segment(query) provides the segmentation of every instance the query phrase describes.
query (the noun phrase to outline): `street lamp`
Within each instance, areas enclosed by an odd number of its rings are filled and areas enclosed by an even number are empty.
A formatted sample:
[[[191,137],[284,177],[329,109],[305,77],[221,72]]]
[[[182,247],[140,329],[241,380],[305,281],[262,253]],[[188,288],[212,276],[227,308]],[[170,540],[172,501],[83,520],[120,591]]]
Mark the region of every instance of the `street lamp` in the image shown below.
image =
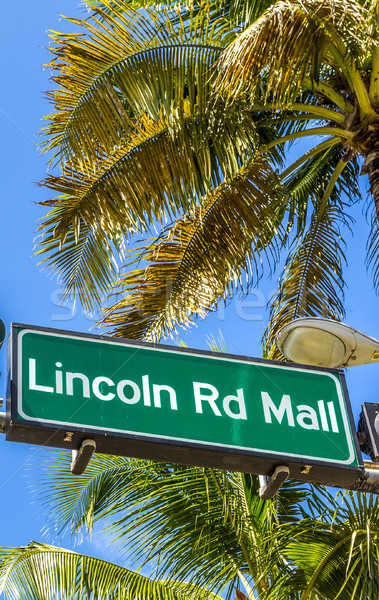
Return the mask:
[[[379,362],[379,341],[355,329],[337,321],[321,318],[310,318],[306,317],[297,319],[284,326],[277,335],[276,343],[282,354],[294,362],[328,368],[341,368]],[[379,493],[379,403],[364,403],[358,427],[358,435],[361,448],[374,462],[364,462],[364,474],[349,488],[359,491],[368,491]]]
[[[276,339],[277,346],[283,354],[293,362],[316,366],[335,368],[340,368],[379,362],[379,341],[362,333],[355,329],[337,321],[321,318],[299,318],[284,326],[279,332]]]

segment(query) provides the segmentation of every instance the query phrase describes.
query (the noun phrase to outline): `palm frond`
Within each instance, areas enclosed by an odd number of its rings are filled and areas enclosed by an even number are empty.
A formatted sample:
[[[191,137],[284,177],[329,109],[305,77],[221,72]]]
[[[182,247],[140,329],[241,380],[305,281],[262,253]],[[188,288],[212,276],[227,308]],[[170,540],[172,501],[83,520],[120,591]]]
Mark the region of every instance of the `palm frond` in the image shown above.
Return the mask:
[[[267,569],[268,559],[274,549],[271,543],[265,544],[269,533],[279,522],[290,522],[300,514],[300,507],[306,496],[306,492],[290,483],[285,485],[276,499],[266,502],[258,497],[258,478],[250,474],[220,472],[216,470],[107,456],[94,455],[83,476],[75,477],[69,473],[70,458],[66,453],[56,452],[50,460],[55,468],[45,483],[42,494],[54,518],[49,527],[56,532],[57,521],[74,531],[92,527],[93,522],[104,519],[111,539],[116,539],[136,563],[148,565],[152,560],[157,565],[157,577],[174,577],[176,581],[186,579],[219,591],[224,589],[227,597],[231,595],[241,573],[257,590],[275,576]]]
[[[139,469],[136,460],[112,455],[95,454],[83,474],[79,477],[72,476],[70,470],[71,454],[60,451],[51,451],[48,455],[43,457],[41,466],[46,475],[40,479],[40,484],[35,492],[38,500],[49,518],[45,521],[44,533],[55,542],[60,540],[62,535],[68,532],[72,536],[78,536],[79,541],[85,532],[92,536],[94,523],[110,510],[116,514],[125,510],[123,487],[131,472],[138,473]],[[140,469],[146,468],[146,462],[141,462]]]
[[[220,60],[220,73],[218,77],[217,84],[230,95],[234,97],[243,92],[253,96],[262,72],[267,82],[267,92],[271,92],[276,99],[282,102],[295,101],[304,80],[308,76],[318,82],[320,66],[325,58],[328,46],[333,38],[343,32],[364,30],[363,10],[358,2],[347,2],[343,0],[327,2],[313,1],[293,2],[282,1],[274,4],[254,23],[226,48]]]
[[[194,121],[187,108],[187,121],[176,136],[170,136],[167,118],[154,122],[146,119],[131,143],[123,143],[113,155],[91,164],[84,163],[83,159],[64,165],[62,176],[49,176],[43,183],[60,196],[41,204],[55,207],[48,214],[39,229],[43,231],[38,254],[48,255],[43,261],[61,280],[65,287],[64,294],[76,293],[85,307],[90,308],[97,303],[109,284],[114,281],[119,262],[123,259],[124,245],[123,241],[138,231],[145,231],[152,223],[163,222],[176,216],[178,211],[186,208],[211,187],[219,185],[222,177],[238,172],[240,164],[248,160],[260,134],[249,114],[238,116],[231,114],[214,133],[204,140],[198,130],[198,121]]]
[[[286,203],[276,177],[266,160],[257,157],[234,178],[222,184],[205,198],[203,205],[182,217],[172,226],[165,230],[161,237],[140,249],[148,265],[123,275],[115,288],[115,294],[122,293],[122,299],[108,309],[102,322],[111,328],[114,335],[131,338],[158,339],[171,333],[178,324],[185,326],[191,323],[194,315],[204,315],[213,309],[219,299],[229,294],[238,285],[242,284],[241,269],[245,272],[249,283],[251,275],[258,277],[261,266],[261,255],[275,260],[275,246]]]
[[[221,330],[219,330],[218,335],[216,338],[212,333],[211,335],[207,337],[207,344],[210,350],[214,352],[217,352],[228,353],[228,349],[227,344]]]
[[[278,580],[272,590],[272,597],[287,597],[288,593],[297,591],[302,600],[317,598],[325,600],[333,600],[337,598],[341,600],[374,600],[379,592],[378,552],[379,532],[379,504],[376,496],[362,493],[345,492],[336,496],[324,492],[323,497],[319,493],[310,513],[294,527],[282,526],[277,541],[283,536],[279,544],[281,549],[295,568]]]
[[[49,66],[56,74],[52,79],[60,88],[48,93],[55,106],[55,112],[47,117],[49,124],[42,130],[47,139],[44,143],[45,150],[57,152],[64,159],[84,157],[89,160],[95,159],[104,152],[111,152],[130,139],[145,114],[152,120],[163,118],[169,119],[170,130],[177,130],[183,119],[183,103],[187,98],[194,112],[201,114],[207,108],[209,117],[209,91],[211,84],[210,68],[220,54],[222,47],[222,34],[217,23],[210,23],[207,9],[194,16],[188,18],[186,24],[178,17],[178,12],[158,13],[147,9],[140,13],[121,2],[123,10],[115,15],[102,13],[102,21],[96,15],[84,21],[70,20],[82,30],[84,34],[52,34],[54,45],[50,48],[54,57]]]
[[[343,265],[346,261],[343,248],[345,244],[341,229],[348,227],[348,221],[342,209],[331,201],[325,208],[321,219],[317,209],[313,214],[309,227],[302,238],[298,242],[289,257],[285,266],[284,275],[272,304],[269,323],[265,335],[266,356],[275,359],[283,359],[275,344],[275,337],[280,328],[290,321],[303,316],[320,316],[341,321],[344,315],[343,298],[344,285],[343,272]]]
[[[116,15],[124,10],[125,6],[127,7],[140,8],[144,8],[148,6],[153,6],[156,4],[154,2],[150,2],[147,0],[140,0],[137,2],[133,0],[125,0],[122,2],[119,0],[80,0],[78,5],[87,11],[93,11],[99,14],[100,19],[102,14],[111,14]],[[167,2],[164,6],[168,6],[171,2]]]
[[[220,597],[198,586],[192,586],[180,583],[153,580],[114,564],[57,547],[32,542],[27,547],[13,548],[1,548],[0,553],[0,589],[7,598],[17,600],[21,596],[26,600],[54,600],[58,598],[111,600],[130,600],[137,597],[146,600],[194,600],[198,598],[204,600],[220,600]]]
[[[223,524],[222,514],[224,503],[217,490],[226,485],[224,473],[214,473],[210,470],[129,459],[121,459],[114,461],[115,457],[100,457],[96,455],[91,461],[92,472],[85,473],[86,481],[78,477],[70,481],[61,473],[53,484],[53,490],[48,490],[49,502],[58,508],[62,507],[65,515],[71,515],[73,528],[77,529],[95,519],[106,518],[108,524],[112,515],[114,536],[129,549],[134,561],[140,563],[156,560],[160,571],[182,580],[184,573],[199,583],[207,581],[211,588],[215,586],[215,576],[219,586],[223,587],[232,581],[235,585],[237,565],[244,561],[235,539],[235,528],[229,528]],[[66,478],[66,494],[58,496],[57,489],[61,489]],[[200,562],[204,562],[202,572],[194,576],[193,569],[200,570]],[[237,513],[234,518],[242,525]],[[214,567],[217,563],[217,573],[216,577]]]
[[[59,283],[65,288],[62,294],[62,301],[72,293],[77,296],[84,307],[88,310],[101,304],[102,294],[118,274],[117,256],[122,257],[124,253],[124,244],[121,230],[115,227],[115,231],[109,232],[108,227],[102,227],[104,217],[93,215],[91,228],[82,216],[73,215],[69,230],[65,233],[63,249],[60,238],[57,238],[57,229],[56,220],[60,225],[62,213],[71,211],[71,203],[69,201],[49,213],[51,224],[40,241],[40,249],[37,254],[45,252],[49,253],[49,258],[44,260],[49,262],[51,273],[58,278]]]
[[[295,223],[295,247],[290,251],[276,295],[271,299],[270,321],[264,335],[264,343],[268,345],[264,351],[267,356],[278,359],[284,358],[278,351],[274,342],[277,331],[291,320],[303,316],[324,316],[338,320],[344,316],[343,301],[344,280],[343,275],[343,266],[346,262],[344,253],[345,241],[345,233],[350,231],[351,218],[347,216],[347,207],[361,198],[357,180],[359,169],[358,161],[354,159],[347,164],[344,160],[344,149],[337,144],[328,147],[327,142],[323,142],[300,158],[283,173],[284,183],[290,195],[289,220],[289,229]],[[331,188],[331,181],[338,176]],[[324,195],[329,188],[328,195]]]
[[[163,3],[156,0],[123,0],[123,3],[118,0],[81,0],[80,4],[88,10],[92,10],[98,13],[100,18],[102,13],[109,14],[116,14],[123,11],[126,5],[137,9],[149,7],[153,7],[155,11],[163,11],[168,8],[179,7],[184,21],[189,14],[196,14],[204,8],[204,0],[191,0],[191,2],[167,0]],[[221,17],[227,18],[230,28],[235,27],[244,28],[255,21],[275,0],[255,0],[253,3],[248,0],[217,0],[207,4],[210,11],[212,23]]]
[[[215,5],[213,10],[217,10],[217,14],[226,17],[229,23],[229,27],[237,27],[242,30],[257,20],[274,2],[274,0],[255,0],[253,3],[248,0],[216,0],[213,4]]]
[[[371,270],[373,279],[373,284],[375,293],[379,294],[379,224],[377,215],[375,210],[373,210],[371,216],[371,223],[370,231],[366,246],[366,266]]]
[[[291,198],[289,210],[289,229],[296,221],[296,236],[303,236],[307,222],[310,212],[308,204],[312,201],[316,206],[319,199],[323,194],[338,164],[345,157],[345,151],[338,138],[330,138],[308,151],[281,173],[281,178]],[[333,195],[342,196],[349,205],[361,199],[361,194],[357,183],[358,171],[358,161],[352,159],[349,163],[345,163],[343,170],[336,183],[336,190]]]

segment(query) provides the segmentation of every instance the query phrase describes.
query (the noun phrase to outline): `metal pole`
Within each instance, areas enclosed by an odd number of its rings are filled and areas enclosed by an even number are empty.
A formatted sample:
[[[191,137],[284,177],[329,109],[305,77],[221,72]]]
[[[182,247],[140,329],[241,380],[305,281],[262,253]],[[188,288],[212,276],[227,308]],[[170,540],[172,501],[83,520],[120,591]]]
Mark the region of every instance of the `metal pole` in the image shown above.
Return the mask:
[[[354,491],[373,493],[379,494],[379,463],[369,462],[364,462],[364,471],[353,484],[344,487],[343,489],[348,489]],[[262,499],[268,499],[273,497],[288,476],[290,479],[290,474],[285,477],[285,469],[289,469],[286,467],[278,467],[271,477],[259,475],[259,479],[260,485],[259,494]],[[331,487],[341,487],[338,485],[328,484]]]
[[[379,494],[379,464],[371,462],[364,462],[364,471],[362,475],[351,485],[345,488],[355,491],[369,492]]]

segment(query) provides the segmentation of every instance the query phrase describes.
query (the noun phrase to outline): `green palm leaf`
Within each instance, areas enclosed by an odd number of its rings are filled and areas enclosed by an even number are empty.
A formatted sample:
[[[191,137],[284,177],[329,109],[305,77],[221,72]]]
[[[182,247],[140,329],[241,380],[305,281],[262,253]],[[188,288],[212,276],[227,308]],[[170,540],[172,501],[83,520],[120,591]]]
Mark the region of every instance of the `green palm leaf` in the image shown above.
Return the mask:
[[[280,157],[277,148],[300,137],[326,133],[330,137],[330,146],[340,151],[351,145],[349,158],[356,153],[354,132],[349,129],[354,113],[345,95],[324,84],[321,90],[313,66],[322,59],[338,71],[341,51],[353,19],[364,14],[359,6],[347,6],[340,0],[335,5],[315,5],[286,2],[273,5],[259,3],[250,9],[261,16],[247,31],[252,39],[262,31],[270,32],[263,62],[253,52],[253,72],[260,99],[272,96],[274,88],[291,90],[291,81],[283,80],[277,68],[281,59],[297,77],[291,103],[271,120],[267,118],[268,109],[276,104],[267,104],[264,110],[247,111],[246,98],[227,106],[221,97],[213,94],[216,61],[227,41],[227,21],[215,21],[211,6],[187,12],[139,13],[121,1],[114,12],[114,3],[104,2],[105,9],[83,24],[85,36],[56,35],[53,53],[60,91],[52,92],[57,107],[48,132],[50,149],[60,148],[67,159],[61,176],[49,176],[44,184],[61,195],[47,203],[55,208],[47,217],[41,252],[50,255],[44,260],[63,281],[66,294],[77,293],[84,306],[91,309],[111,285],[118,301],[105,313],[105,321],[116,334],[155,340],[170,333],[181,320],[186,327],[196,314],[206,315],[220,300],[241,286],[240,268],[250,277],[259,270],[260,255],[270,250],[272,235],[283,218],[287,218],[289,232],[296,222],[298,235],[303,233],[309,209],[309,194],[327,155],[328,139],[295,171],[300,183],[296,186],[294,176],[287,178],[291,193],[291,204],[266,197],[273,178],[269,171],[260,174],[252,192],[248,173],[253,152],[260,144],[262,150],[270,150],[272,159]],[[124,260],[124,241],[136,233],[176,218],[184,210],[175,225],[165,228],[157,240],[143,244],[144,265],[124,275],[113,285],[119,264]],[[313,56],[298,56],[304,73],[298,78],[296,63],[299,47],[306,43],[312,32],[328,40]],[[328,195],[346,166],[343,158],[337,170],[318,183],[318,195]],[[256,205],[250,216],[246,214],[258,193],[265,199]],[[282,35],[274,35],[275,24],[285,18]],[[363,96],[359,77],[354,80],[359,103]],[[328,71],[323,67],[316,73],[329,82]],[[318,120],[325,126],[309,129],[310,124]],[[306,90],[301,98],[296,96],[303,83]],[[283,55],[284,33],[290,37]],[[264,225],[257,239],[259,218]],[[224,265],[217,258],[225,251]],[[352,66],[346,75],[354,79]],[[210,236],[217,230],[220,239]],[[288,62],[291,51],[295,63]],[[238,3],[237,12],[246,10]],[[254,263],[251,270],[245,259]],[[276,241],[283,245],[285,236]]]
[[[94,160],[105,152],[113,152],[138,129],[140,119],[147,115],[150,119],[168,118],[169,131],[176,131],[186,116],[183,112],[183,102],[185,98],[190,102],[193,112],[205,116],[203,110],[208,111],[207,119],[211,118],[209,111],[209,91],[211,84],[211,66],[219,56],[222,48],[222,29],[216,24],[211,24],[206,10],[184,22],[178,18],[178,12],[160,14],[146,9],[142,14],[123,5],[123,12],[116,15],[102,13],[102,22],[95,16],[85,22],[70,20],[82,28],[86,35],[52,34],[54,42],[51,51],[54,57],[49,66],[58,74],[52,80],[61,87],[49,93],[57,110],[47,118],[50,122],[44,130],[47,140],[43,143],[46,150],[53,150],[65,159],[70,158]]]
[[[316,598],[324,600],[356,600],[360,599],[371,600],[377,598],[379,589],[378,554],[379,528],[379,504],[376,495],[348,493],[335,496],[320,489],[318,494],[309,497],[311,511],[313,522],[308,516],[293,527],[283,525],[277,539],[281,539],[279,545],[292,564],[296,564],[298,568],[287,574],[272,587],[272,598],[297,591],[301,600],[310,600]]]
[[[174,137],[169,134],[167,119],[162,119],[156,123],[146,119],[144,125],[130,143],[120,144],[120,148],[110,157],[91,165],[85,164],[75,166],[71,163],[64,166],[62,176],[49,176],[43,184],[60,195],[42,204],[54,207],[40,228],[43,232],[38,253],[48,255],[43,261],[60,277],[65,287],[64,296],[74,292],[86,308],[91,308],[100,298],[114,278],[119,261],[123,259],[124,239],[130,237],[137,231],[145,231],[152,223],[174,218],[179,210],[195,202],[198,196],[207,192],[210,187],[220,185],[220,177],[238,172],[241,160],[245,160],[249,157],[259,135],[252,120],[248,114],[241,118],[232,114],[219,130],[207,140],[202,139],[197,126],[187,110],[187,123]]]
[[[291,214],[297,217],[297,238],[287,260],[279,287],[271,303],[270,321],[265,332],[266,353],[272,358],[284,359],[275,346],[275,337],[280,328],[292,320],[304,316],[320,316],[339,320],[344,316],[343,299],[344,284],[343,267],[346,262],[344,253],[346,233],[351,233],[347,207],[361,197],[357,185],[358,165],[356,161],[344,162],[344,149],[335,143],[328,148],[328,140],[308,152],[284,172],[286,187],[291,195]],[[332,188],[330,183],[342,164],[343,169]],[[329,186],[330,196],[324,196],[320,203],[320,197]],[[303,160],[310,154],[309,160]]]
[[[245,26],[256,20],[273,2],[272,0],[256,0],[254,3],[247,0],[218,0],[207,5],[212,12],[212,19],[214,20],[222,16],[228,19],[228,22],[233,25]],[[185,14],[191,10],[195,13],[203,8],[203,2],[200,0],[195,0],[190,4],[183,2],[174,2],[171,0],[167,0],[163,3],[158,3],[152,0],[110,0],[109,2],[100,0],[82,0],[81,2],[87,9],[90,8],[95,11],[101,10],[104,13],[116,14],[123,11],[126,6],[131,6],[135,8],[144,8],[148,6],[153,7],[155,11],[162,11],[164,7],[180,6],[182,12]]]
[[[379,223],[377,215],[375,210],[373,210],[370,221],[370,231],[366,247],[367,254],[366,257],[366,263],[367,267],[371,269],[374,283],[374,288],[377,294],[379,293]]]
[[[218,298],[230,294],[238,284],[242,284],[240,270],[258,276],[261,265],[261,254],[275,260],[275,240],[285,208],[285,201],[277,179],[266,160],[256,158],[234,178],[222,184],[205,198],[203,205],[180,218],[155,241],[143,247],[140,252],[148,263],[147,267],[123,275],[115,288],[116,293],[122,293],[122,299],[106,311],[103,323],[113,327],[113,333],[119,336],[133,338],[158,339],[174,330],[177,324],[184,326],[192,322],[192,315],[204,315],[214,308]]]
[[[83,306],[88,310],[101,303],[102,298],[101,291],[105,290],[113,278],[117,276],[118,270],[118,265],[114,255],[115,250],[120,257],[124,255],[124,246],[122,231],[107,232],[108,227],[103,227],[104,218],[100,215],[94,224],[90,228],[84,217],[73,215],[70,227],[64,236],[64,249],[62,250],[61,240],[57,236],[57,227],[56,222],[61,223],[60,219],[68,204],[68,212],[71,212],[71,204],[69,199],[66,205],[60,206],[49,214],[51,224],[39,243],[41,247],[37,254],[47,252],[51,255],[46,260],[51,266],[52,274],[57,276],[59,281],[64,287],[62,295],[62,300],[72,293],[77,295]]]
[[[139,565],[153,561],[157,566],[157,576],[188,580],[215,590],[225,589],[228,597],[239,580],[261,592],[269,585],[282,563],[276,554],[276,567],[269,569],[269,559],[276,550],[272,542],[266,543],[269,532],[280,522],[290,522],[300,515],[299,503],[306,497],[304,491],[291,484],[286,485],[275,500],[267,502],[260,499],[257,492],[259,484],[256,476],[222,472],[206,469],[115,457],[95,455],[83,476],[75,477],[69,474],[69,457],[62,454],[52,458],[55,474],[47,480],[43,495],[54,517],[51,527],[55,531],[56,519],[63,525],[79,532],[83,527],[91,528],[94,521],[105,519],[110,534]]]
[[[183,583],[156,581],[114,564],[57,547],[32,542],[27,547],[13,548],[1,548],[0,553],[0,589],[8,599],[20,598],[38,600],[44,600],[60,598],[76,599],[132,600],[138,598],[146,600],[190,600],[195,599],[216,600],[220,597],[204,589]]]
[[[296,223],[296,236],[303,236],[309,214],[313,212],[312,201],[316,208],[339,162],[345,158],[345,150],[336,137],[332,137],[311,149],[281,173],[282,180],[291,198],[289,214],[289,225]],[[350,163],[346,163],[342,172],[335,183],[336,187],[332,195],[337,206],[340,198],[345,198],[347,202],[346,206],[341,205],[341,211],[361,198],[360,192],[357,181],[359,171],[357,161],[352,159]]]
[[[295,1],[276,2],[255,22],[240,35],[224,52],[220,62],[221,70],[218,79],[218,84],[234,97],[244,91],[253,95],[258,84],[263,69],[267,79],[267,90],[282,102],[295,101],[305,79],[309,76],[318,83],[320,68],[328,50],[336,43],[339,52],[341,46],[347,51],[342,37],[360,28],[364,31],[363,10],[359,4],[339,0],[335,2],[317,2],[313,1],[299,3]]]
[[[282,357],[275,344],[275,337],[281,327],[297,318],[305,316],[321,316],[332,319],[341,320],[344,314],[343,301],[342,303],[344,284],[342,269],[343,265],[346,261],[343,249],[344,243],[341,233],[341,228],[349,225],[340,207],[330,202],[323,212],[322,219],[316,211],[313,215],[308,229],[289,257],[285,267],[284,275],[271,309],[270,321],[266,331],[267,356],[277,359]]]

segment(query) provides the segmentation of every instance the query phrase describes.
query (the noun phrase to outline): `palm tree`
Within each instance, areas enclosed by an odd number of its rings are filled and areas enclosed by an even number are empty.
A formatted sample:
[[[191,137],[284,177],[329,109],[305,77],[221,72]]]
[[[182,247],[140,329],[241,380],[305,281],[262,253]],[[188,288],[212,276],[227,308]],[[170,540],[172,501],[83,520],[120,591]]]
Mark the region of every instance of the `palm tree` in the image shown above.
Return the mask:
[[[69,473],[70,456],[61,453],[51,459],[55,469],[47,481],[42,495],[50,510],[50,528],[56,537],[58,530],[79,534],[104,522],[110,538],[125,552],[126,558],[155,573],[153,580],[119,566],[55,547],[33,543],[24,548],[4,549],[0,555],[0,589],[7,592],[10,598],[112,598],[131,598],[173,600],[216,600],[221,597],[239,600],[374,600],[378,597],[379,567],[378,562],[379,504],[375,496],[349,493],[339,496],[331,495],[322,488],[308,491],[287,483],[273,500],[263,501],[257,495],[257,476],[108,456],[95,455],[83,476],[75,477]]]
[[[274,267],[283,247],[289,253],[277,298],[273,301],[268,347],[278,327],[292,318],[306,314],[341,319],[344,313],[343,296],[344,237],[350,225],[349,205],[359,197],[358,178],[360,157],[365,159],[373,181],[376,81],[372,66],[376,61],[375,4],[363,8],[359,2],[244,2],[195,4],[191,9],[159,11],[133,9],[121,0],[92,3],[103,7],[85,21],[73,21],[85,34],[53,34],[52,67],[58,90],[50,92],[56,110],[48,119],[45,147],[60,164],[61,174],[49,175],[43,183],[60,195],[43,204],[53,207],[44,221],[40,250],[53,271],[62,279],[66,294],[74,292],[88,309],[98,302],[103,294],[110,295],[104,321],[115,335],[154,341],[192,323],[195,316],[208,314],[219,301],[255,283],[264,269]],[[299,138],[309,138],[313,145],[304,155],[282,170],[288,144]],[[378,233],[377,216],[373,214],[368,259],[377,280]]]
[[[66,294],[74,291],[88,308],[110,289],[116,300],[104,317],[115,335],[156,340],[211,310],[219,300],[250,284],[267,264],[273,267],[282,247],[289,253],[282,282],[272,309],[272,328],[266,339],[270,348],[277,326],[302,314],[322,314],[339,319],[343,314],[343,236],[349,226],[349,206],[359,195],[357,180],[361,160],[368,171],[376,207],[377,49],[376,31],[377,5],[350,1],[216,2],[158,12],[117,0],[97,2],[99,10],[87,20],[73,22],[85,35],[54,34],[52,69],[59,89],[50,93],[55,107],[45,131],[47,149],[62,171],[43,182],[59,196],[44,204],[53,207],[44,223],[41,253],[48,253],[47,262],[63,278]],[[105,517],[112,519],[110,529],[141,564],[157,560],[157,577],[194,582],[208,593],[224,591],[228,598],[241,584],[249,598],[299,599],[377,598],[377,560],[378,510],[373,498],[346,494],[342,506],[334,496],[309,496],[287,484],[277,499],[265,503],[257,496],[255,476],[97,456],[84,478],[67,480],[59,471],[50,496],[58,523],[75,531]],[[28,573],[30,561],[23,572],[19,550],[4,555],[4,582]],[[288,144],[299,138],[309,138],[314,145],[291,165],[283,164]],[[377,281],[378,229],[374,210],[368,259]],[[144,236],[142,243],[126,253],[125,245],[137,235]],[[77,566],[70,570],[71,579],[87,578],[87,572]],[[55,581],[66,582],[63,561]],[[56,550],[47,547],[40,557],[51,556]],[[69,556],[68,560],[85,566],[85,560]],[[155,228],[159,235],[148,239]]]

